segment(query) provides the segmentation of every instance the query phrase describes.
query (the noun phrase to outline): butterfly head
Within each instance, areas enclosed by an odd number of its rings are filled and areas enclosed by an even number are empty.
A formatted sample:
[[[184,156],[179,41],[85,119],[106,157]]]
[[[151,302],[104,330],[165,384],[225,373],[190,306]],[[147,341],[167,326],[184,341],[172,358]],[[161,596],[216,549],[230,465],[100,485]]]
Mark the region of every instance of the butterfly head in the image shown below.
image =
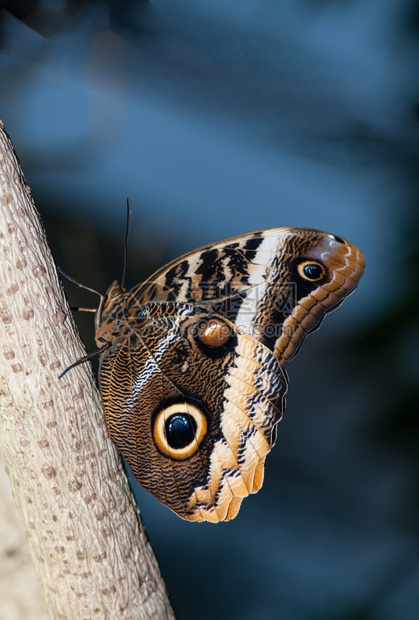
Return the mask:
[[[109,342],[109,340],[105,337],[108,333],[117,319],[118,315],[123,309],[124,304],[123,302],[126,292],[115,279],[108,289],[105,295],[102,296],[100,303],[96,312],[95,322],[96,330],[95,336],[98,346],[102,346],[104,342]]]

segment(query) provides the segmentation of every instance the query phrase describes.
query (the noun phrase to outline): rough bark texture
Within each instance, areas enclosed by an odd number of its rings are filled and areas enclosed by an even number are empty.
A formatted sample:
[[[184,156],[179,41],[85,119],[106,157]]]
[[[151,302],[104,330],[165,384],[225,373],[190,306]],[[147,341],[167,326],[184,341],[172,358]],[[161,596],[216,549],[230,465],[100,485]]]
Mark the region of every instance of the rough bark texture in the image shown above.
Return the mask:
[[[89,364],[78,366],[59,380],[58,373],[84,354],[65,300],[37,213],[10,141],[0,121],[0,446],[18,509],[26,529],[31,555],[51,616],[76,620],[98,618],[143,620],[174,618],[153,552],[141,524],[140,518],[118,455],[108,437],[97,391]]]
[[[23,525],[20,519],[11,491],[9,480],[4,470],[4,465],[0,458],[0,614],[1,620],[49,620],[45,602],[43,598],[30,556]]]

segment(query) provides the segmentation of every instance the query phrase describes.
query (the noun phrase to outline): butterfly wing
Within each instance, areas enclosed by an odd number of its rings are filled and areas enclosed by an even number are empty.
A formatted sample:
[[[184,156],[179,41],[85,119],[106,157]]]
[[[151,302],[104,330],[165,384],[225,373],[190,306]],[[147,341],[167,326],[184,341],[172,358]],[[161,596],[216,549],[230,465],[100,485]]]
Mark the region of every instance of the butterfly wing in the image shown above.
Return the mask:
[[[238,512],[243,497],[258,490],[262,484],[264,460],[275,441],[276,424],[282,415],[287,378],[282,366],[295,354],[305,335],[318,327],[325,314],[340,304],[356,287],[364,268],[363,254],[348,242],[323,232],[310,229],[282,228],[256,232],[202,248],[170,263],[142,285],[104,305],[98,338],[113,344],[101,356],[99,380],[105,414],[110,434],[129,464],[139,483],[184,519],[216,522],[233,518]]]

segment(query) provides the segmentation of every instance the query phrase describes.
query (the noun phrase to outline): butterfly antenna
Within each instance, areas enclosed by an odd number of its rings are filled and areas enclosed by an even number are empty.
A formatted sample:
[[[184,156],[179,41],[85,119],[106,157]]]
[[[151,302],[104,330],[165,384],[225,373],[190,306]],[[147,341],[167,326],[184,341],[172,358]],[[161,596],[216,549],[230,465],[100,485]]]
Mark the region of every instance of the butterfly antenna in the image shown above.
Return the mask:
[[[131,223],[131,217],[132,213],[129,207],[129,198],[127,198],[126,224],[125,238],[124,251],[124,255],[123,270],[121,282],[121,288],[124,288],[125,282],[126,273],[127,265],[128,243],[129,236]]]
[[[78,286],[79,287],[94,293],[98,295],[98,296],[102,298],[103,296],[102,294],[95,290],[87,286],[82,284],[71,277],[67,274],[59,267],[57,267],[58,272],[67,279]]]

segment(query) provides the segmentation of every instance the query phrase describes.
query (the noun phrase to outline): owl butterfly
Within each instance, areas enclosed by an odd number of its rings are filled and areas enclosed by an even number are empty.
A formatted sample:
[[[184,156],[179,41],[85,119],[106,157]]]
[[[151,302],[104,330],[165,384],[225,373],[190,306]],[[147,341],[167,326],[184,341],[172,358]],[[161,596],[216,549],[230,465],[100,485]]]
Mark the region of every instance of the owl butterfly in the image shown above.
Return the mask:
[[[182,518],[192,521],[219,522],[235,518],[244,497],[259,490],[263,481],[265,457],[275,443],[276,427],[284,409],[288,381],[284,366],[296,353],[306,335],[318,327],[326,313],[337,307],[356,287],[364,269],[363,255],[357,248],[339,237],[314,229],[278,228],[250,233],[206,246],[173,261],[158,271],[146,282],[127,292],[115,281],[104,296],[96,315],[96,340],[100,350],[99,384],[105,416],[110,435],[130,466],[135,477],[143,487]]]

